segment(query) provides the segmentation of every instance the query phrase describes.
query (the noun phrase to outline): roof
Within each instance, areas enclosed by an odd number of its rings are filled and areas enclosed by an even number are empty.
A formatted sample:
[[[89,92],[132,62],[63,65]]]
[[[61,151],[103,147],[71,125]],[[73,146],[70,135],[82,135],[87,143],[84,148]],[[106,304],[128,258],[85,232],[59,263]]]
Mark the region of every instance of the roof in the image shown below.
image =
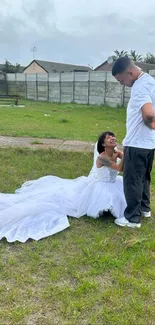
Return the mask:
[[[143,70],[145,71],[154,70],[155,70],[155,64],[146,63],[144,62],[134,61],[135,64]],[[95,68],[94,71],[96,71],[102,68],[102,65],[103,67],[106,63],[107,67],[106,71],[111,71],[112,69],[113,63],[108,63],[107,59],[106,61],[105,61],[100,65]]]
[[[107,60],[105,61],[95,68],[94,71],[96,71],[104,65],[109,63],[108,62]],[[110,67],[112,64],[109,64]]]
[[[34,62],[35,62],[44,69],[47,73],[58,72],[64,72],[81,71],[92,71],[92,70],[89,66],[77,65],[62,63],[46,61],[38,60],[33,60],[23,71],[27,68]]]

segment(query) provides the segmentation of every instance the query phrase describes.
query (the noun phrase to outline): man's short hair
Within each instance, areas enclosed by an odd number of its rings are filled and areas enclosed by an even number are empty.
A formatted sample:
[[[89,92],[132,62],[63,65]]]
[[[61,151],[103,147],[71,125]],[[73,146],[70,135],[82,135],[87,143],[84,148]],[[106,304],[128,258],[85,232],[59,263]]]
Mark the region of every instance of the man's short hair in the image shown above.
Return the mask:
[[[116,60],[113,65],[112,70],[112,75],[115,76],[117,75],[115,74],[119,74],[124,72],[129,66],[133,65],[133,63],[131,59],[129,57],[125,56],[126,57],[121,57]]]

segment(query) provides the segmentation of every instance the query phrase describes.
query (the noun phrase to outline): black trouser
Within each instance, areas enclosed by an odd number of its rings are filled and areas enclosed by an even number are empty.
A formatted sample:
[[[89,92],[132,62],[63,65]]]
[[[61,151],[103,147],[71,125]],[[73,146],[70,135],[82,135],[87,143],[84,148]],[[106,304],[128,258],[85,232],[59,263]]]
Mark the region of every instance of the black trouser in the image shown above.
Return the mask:
[[[131,147],[124,147],[124,167],[123,178],[124,192],[126,200],[127,206],[124,212],[125,218],[134,223],[141,223],[141,211],[146,211],[146,212],[150,211],[150,179],[151,181],[150,173],[151,173],[154,156],[154,150]]]

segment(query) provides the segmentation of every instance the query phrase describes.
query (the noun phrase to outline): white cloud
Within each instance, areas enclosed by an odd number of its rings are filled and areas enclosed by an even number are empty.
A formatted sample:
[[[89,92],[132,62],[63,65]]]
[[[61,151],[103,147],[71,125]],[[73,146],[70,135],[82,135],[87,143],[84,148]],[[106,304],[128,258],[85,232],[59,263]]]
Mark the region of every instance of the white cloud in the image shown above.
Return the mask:
[[[0,22],[0,42],[1,46],[0,61],[3,62],[6,58],[12,62],[18,62],[22,64],[28,64],[32,59],[31,47],[36,46],[37,48],[36,58],[40,59],[60,61],[82,64],[92,64],[94,67],[99,64],[112,54],[115,49],[124,50],[134,49],[138,52],[143,54],[149,51],[154,51],[154,45],[155,29],[154,25],[155,17],[155,6],[153,0],[149,0],[143,4],[141,0],[130,0],[128,3],[123,0],[112,1],[98,0],[21,0],[15,0],[11,6],[11,0],[1,0],[0,13],[1,17]]]

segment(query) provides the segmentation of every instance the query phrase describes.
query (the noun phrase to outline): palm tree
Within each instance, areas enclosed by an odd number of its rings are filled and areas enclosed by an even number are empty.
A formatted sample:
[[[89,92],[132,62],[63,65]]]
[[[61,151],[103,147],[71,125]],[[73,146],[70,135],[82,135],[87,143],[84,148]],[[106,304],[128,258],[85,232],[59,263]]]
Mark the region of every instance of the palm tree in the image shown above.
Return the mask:
[[[144,62],[152,64],[155,64],[155,54],[149,52],[149,54],[148,52],[145,58],[144,57]]]
[[[130,52],[130,56],[133,61],[137,61],[138,62],[143,61],[143,59],[142,55],[137,54],[135,50],[131,50]]]
[[[113,57],[114,61],[115,60],[120,57],[127,56],[128,56],[128,52],[124,50],[120,51],[116,50],[114,51],[115,55]]]

